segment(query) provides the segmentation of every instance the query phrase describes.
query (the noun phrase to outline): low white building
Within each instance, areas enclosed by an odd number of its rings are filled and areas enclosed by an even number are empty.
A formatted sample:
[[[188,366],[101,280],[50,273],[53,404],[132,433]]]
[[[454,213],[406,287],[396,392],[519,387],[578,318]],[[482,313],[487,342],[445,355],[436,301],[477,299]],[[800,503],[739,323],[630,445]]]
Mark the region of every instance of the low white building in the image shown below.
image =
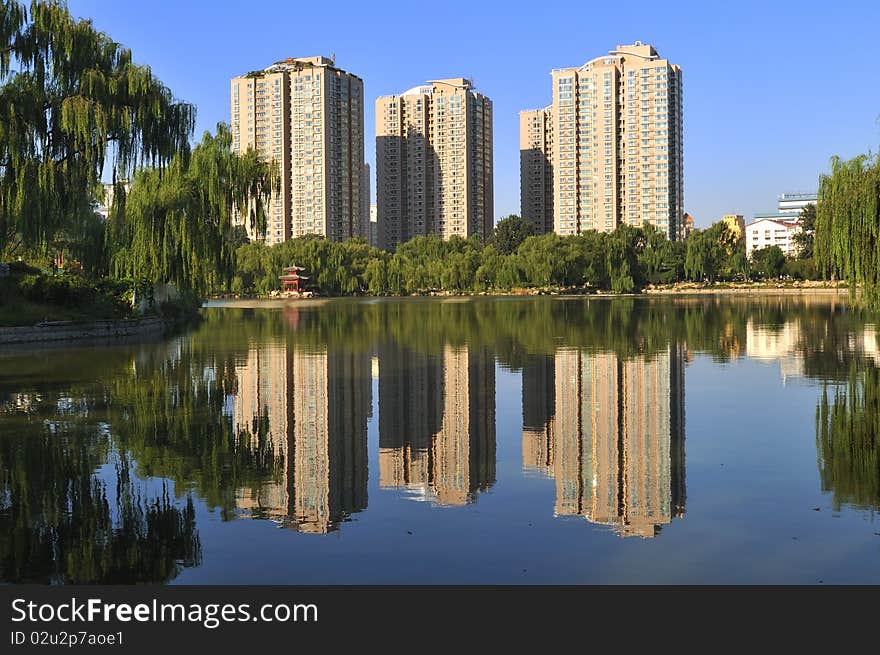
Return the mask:
[[[800,221],[794,220],[783,220],[768,217],[758,219],[746,226],[746,255],[750,257],[755,250],[771,246],[778,246],[786,256],[797,256],[798,246],[792,237],[801,231]]]
[[[797,246],[792,238],[796,233],[801,232],[800,215],[806,206],[817,203],[817,193],[784,193],[778,196],[777,212],[756,213],[754,222],[746,226],[746,253],[749,258],[754,250],[770,246],[778,246],[786,256],[797,256]]]

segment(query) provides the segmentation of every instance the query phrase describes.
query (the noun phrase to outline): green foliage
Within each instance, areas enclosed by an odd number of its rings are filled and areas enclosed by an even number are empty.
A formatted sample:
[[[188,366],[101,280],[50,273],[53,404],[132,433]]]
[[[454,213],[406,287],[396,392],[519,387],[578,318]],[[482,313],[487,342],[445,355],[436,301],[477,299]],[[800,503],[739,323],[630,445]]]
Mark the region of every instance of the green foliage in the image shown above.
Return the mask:
[[[800,213],[799,218],[801,225],[801,230],[793,235],[792,239],[797,247],[798,251],[797,257],[804,260],[813,258],[814,254],[815,224],[816,226],[816,205],[811,203],[805,206]]]
[[[232,219],[237,208],[246,208],[252,230],[265,232],[265,207],[271,194],[281,187],[277,164],[264,163],[252,149],[240,157],[231,152],[232,136],[227,124],[218,123],[216,135],[206,134],[190,155],[183,153],[174,157],[166,170],[148,169],[138,171],[127,194],[120,185],[115,196],[108,237],[110,243],[112,273],[117,276],[144,277],[155,283],[173,283],[182,288],[200,291],[229,285],[236,266],[236,247],[240,242],[240,234]]]
[[[705,230],[694,230],[687,239],[684,267],[684,273],[687,279],[699,282],[714,282],[719,279],[730,279],[743,273],[744,264],[740,255],[744,253],[744,247],[741,242],[724,222],[718,221]]]
[[[131,313],[130,282],[103,280],[95,283],[82,277],[70,275],[49,276],[29,268],[22,274],[0,280],[0,325],[12,326],[33,324],[45,320],[84,320],[127,317]]]
[[[853,296],[858,285],[863,286],[865,303],[876,307],[880,302],[880,157],[863,155],[844,162],[835,156],[831,161],[831,173],[820,176],[818,200],[816,211],[814,246],[816,264],[823,275],[846,280]]]
[[[817,279],[818,274],[813,258],[800,259],[787,259],[783,269],[784,274],[796,280],[810,280]]]
[[[400,245],[394,254],[372,248],[359,239],[337,244],[316,235],[298,238],[270,247],[257,242],[240,246],[236,252],[236,271],[230,284],[213,291],[261,295],[281,287],[278,278],[283,268],[294,264],[306,268],[307,289],[325,295],[369,294],[374,295],[403,295],[433,292],[468,293],[524,289],[578,289],[589,291],[640,292],[647,284],[666,284],[688,279],[704,281],[749,279],[750,269],[743,239],[733,238],[727,226],[720,222],[703,231],[695,231],[686,242],[673,242],[651,224],[636,228],[625,224],[610,234],[589,231],[573,236],[560,236],[554,233],[526,237],[513,252],[504,255],[495,240],[483,247],[479,242],[455,237],[445,241],[435,236],[420,236]],[[799,266],[792,276],[805,279],[810,273],[809,266]]]
[[[31,250],[49,252],[59,234],[73,243],[84,238],[86,247],[76,246],[79,254],[100,254],[93,214],[94,191],[107,162],[116,176],[125,177],[138,164],[166,165],[176,153],[187,150],[196,112],[191,105],[175,101],[169,89],[153,76],[149,68],[133,64],[131,52],[97,30],[90,21],[73,19],[63,1],[35,0],[28,10],[16,0],[1,0],[0,5],[0,259]],[[89,262],[99,268],[101,262]]]
[[[517,215],[509,215],[499,220],[494,229],[492,235],[492,242],[497,250],[504,255],[508,255],[516,251],[524,240],[533,233],[530,224],[525,221]]]
[[[777,246],[766,246],[766,247],[754,250],[751,257],[751,266],[754,273],[766,279],[775,279],[782,275],[786,263],[786,259],[782,250]]]

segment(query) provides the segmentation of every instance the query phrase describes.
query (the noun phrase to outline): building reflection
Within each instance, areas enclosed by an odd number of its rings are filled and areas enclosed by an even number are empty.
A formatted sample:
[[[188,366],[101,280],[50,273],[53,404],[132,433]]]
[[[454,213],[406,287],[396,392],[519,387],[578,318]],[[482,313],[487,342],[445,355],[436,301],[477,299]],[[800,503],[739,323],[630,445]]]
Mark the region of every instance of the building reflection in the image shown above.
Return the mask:
[[[810,331],[810,323],[797,318],[777,324],[761,324],[751,317],[746,325],[746,353],[749,358],[766,363],[778,363],[783,384],[792,378],[811,377],[822,377],[815,365],[824,357],[835,356],[847,361],[863,360],[880,367],[880,349],[876,325],[868,323],[834,333],[831,325],[825,325],[818,334]],[[823,343],[822,338],[837,338]]]
[[[379,354],[379,443],[380,487],[402,490],[408,498],[431,501],[440,505],[463,505],[474,501],[477,493],[489,488],[495,482],[495,380],[494,357],[488,349],[446,346],[440,354],[418,353],[392,344],[381,348]]]
[[[238,392],[234,400],[233,419],[236,431],[253,439],[262,431],[268,433],[274,457],[283,464],[275,478],[237,491],[237,506],[255,517],[272,519],[301,532],[324,533],[337,529],[339,522],[367,507],[367,421],[371,406],[370,357],[366,354],[317,350],[283,344],[275,344],[249,350],[245,359],[237,369]]]
[[[612,526],[620,536],[654,537],[670,521],[685,514],[684,406],[684,352],[678,345],[670,345],[666,351],[651,357],[623,359],[612,353],[591,353],[573,349],[560,349],[553,358],[535,357],[523,368],[523,468],[556,479],[556,516],[579,515],[594,523]]]
[[[781,326],[773,326],[763,325],[750,318],[746,326],[746,354],[749,358],[769,363],[778,361],[780,368],[780,372],[784,385],[789,378],[803,377],[805,368],[805,362],[801,346],[801,326],[798,320],[785,321]]]
[[[552,418],[554,414],[556,398],[555,391],[555,360],[553,356],[545,355],[529,355],[523,367],[522,386],[523,433],[522,438],[523,467],[526,472],[536,473],[543,476],[552,475],[553,451],[553,442],[551,430]]]

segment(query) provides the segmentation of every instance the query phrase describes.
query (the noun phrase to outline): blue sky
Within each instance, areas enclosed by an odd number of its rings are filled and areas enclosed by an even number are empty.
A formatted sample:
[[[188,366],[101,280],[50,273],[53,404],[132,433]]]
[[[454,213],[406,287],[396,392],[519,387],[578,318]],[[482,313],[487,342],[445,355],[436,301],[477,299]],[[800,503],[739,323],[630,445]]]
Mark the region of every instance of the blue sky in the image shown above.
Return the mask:
[[[229,116],[229,78],[288,57],[335,53],[337,64],[365,80],[366,159],[373,165],[375,144],[374,98],[401,91],[432,78],[467,76],[494,102],[495,217],[519,212],[518,111],[550,103],[550,69],[579,65],[619,45],[640,40],[654,45],[662,56],[683,67],[685,208],[704,227],[728,211],[746,214],[773,209],[779,192],[813,191],[832,154],[847,158],[877,148],[880,143],[880,34],[880,1],[795,2],[743,0],[722,5],[706,1],[668,2],[528,2],[328,2],[330,20],[321,22],[296,10],[302,3],[267,0],[248,2],[193,0],[134,2],[114,0],[68,0],[73,15],[92,18],[96,26],[133,50],[135,60],[147,64],[181,98],[198,106],[197,136]]]

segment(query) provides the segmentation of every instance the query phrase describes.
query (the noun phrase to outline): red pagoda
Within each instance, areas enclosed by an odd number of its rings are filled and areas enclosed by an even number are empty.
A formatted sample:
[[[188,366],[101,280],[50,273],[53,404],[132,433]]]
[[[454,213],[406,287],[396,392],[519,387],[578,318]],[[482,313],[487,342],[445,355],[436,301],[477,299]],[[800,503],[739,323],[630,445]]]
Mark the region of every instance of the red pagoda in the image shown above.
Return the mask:
[[[294,292],[298,294],[305,290],[305,281],[309,278],[300,274],[305,268],[294,266],[283,268],[284,274],[278,277],[282,282],[282,293]]]

